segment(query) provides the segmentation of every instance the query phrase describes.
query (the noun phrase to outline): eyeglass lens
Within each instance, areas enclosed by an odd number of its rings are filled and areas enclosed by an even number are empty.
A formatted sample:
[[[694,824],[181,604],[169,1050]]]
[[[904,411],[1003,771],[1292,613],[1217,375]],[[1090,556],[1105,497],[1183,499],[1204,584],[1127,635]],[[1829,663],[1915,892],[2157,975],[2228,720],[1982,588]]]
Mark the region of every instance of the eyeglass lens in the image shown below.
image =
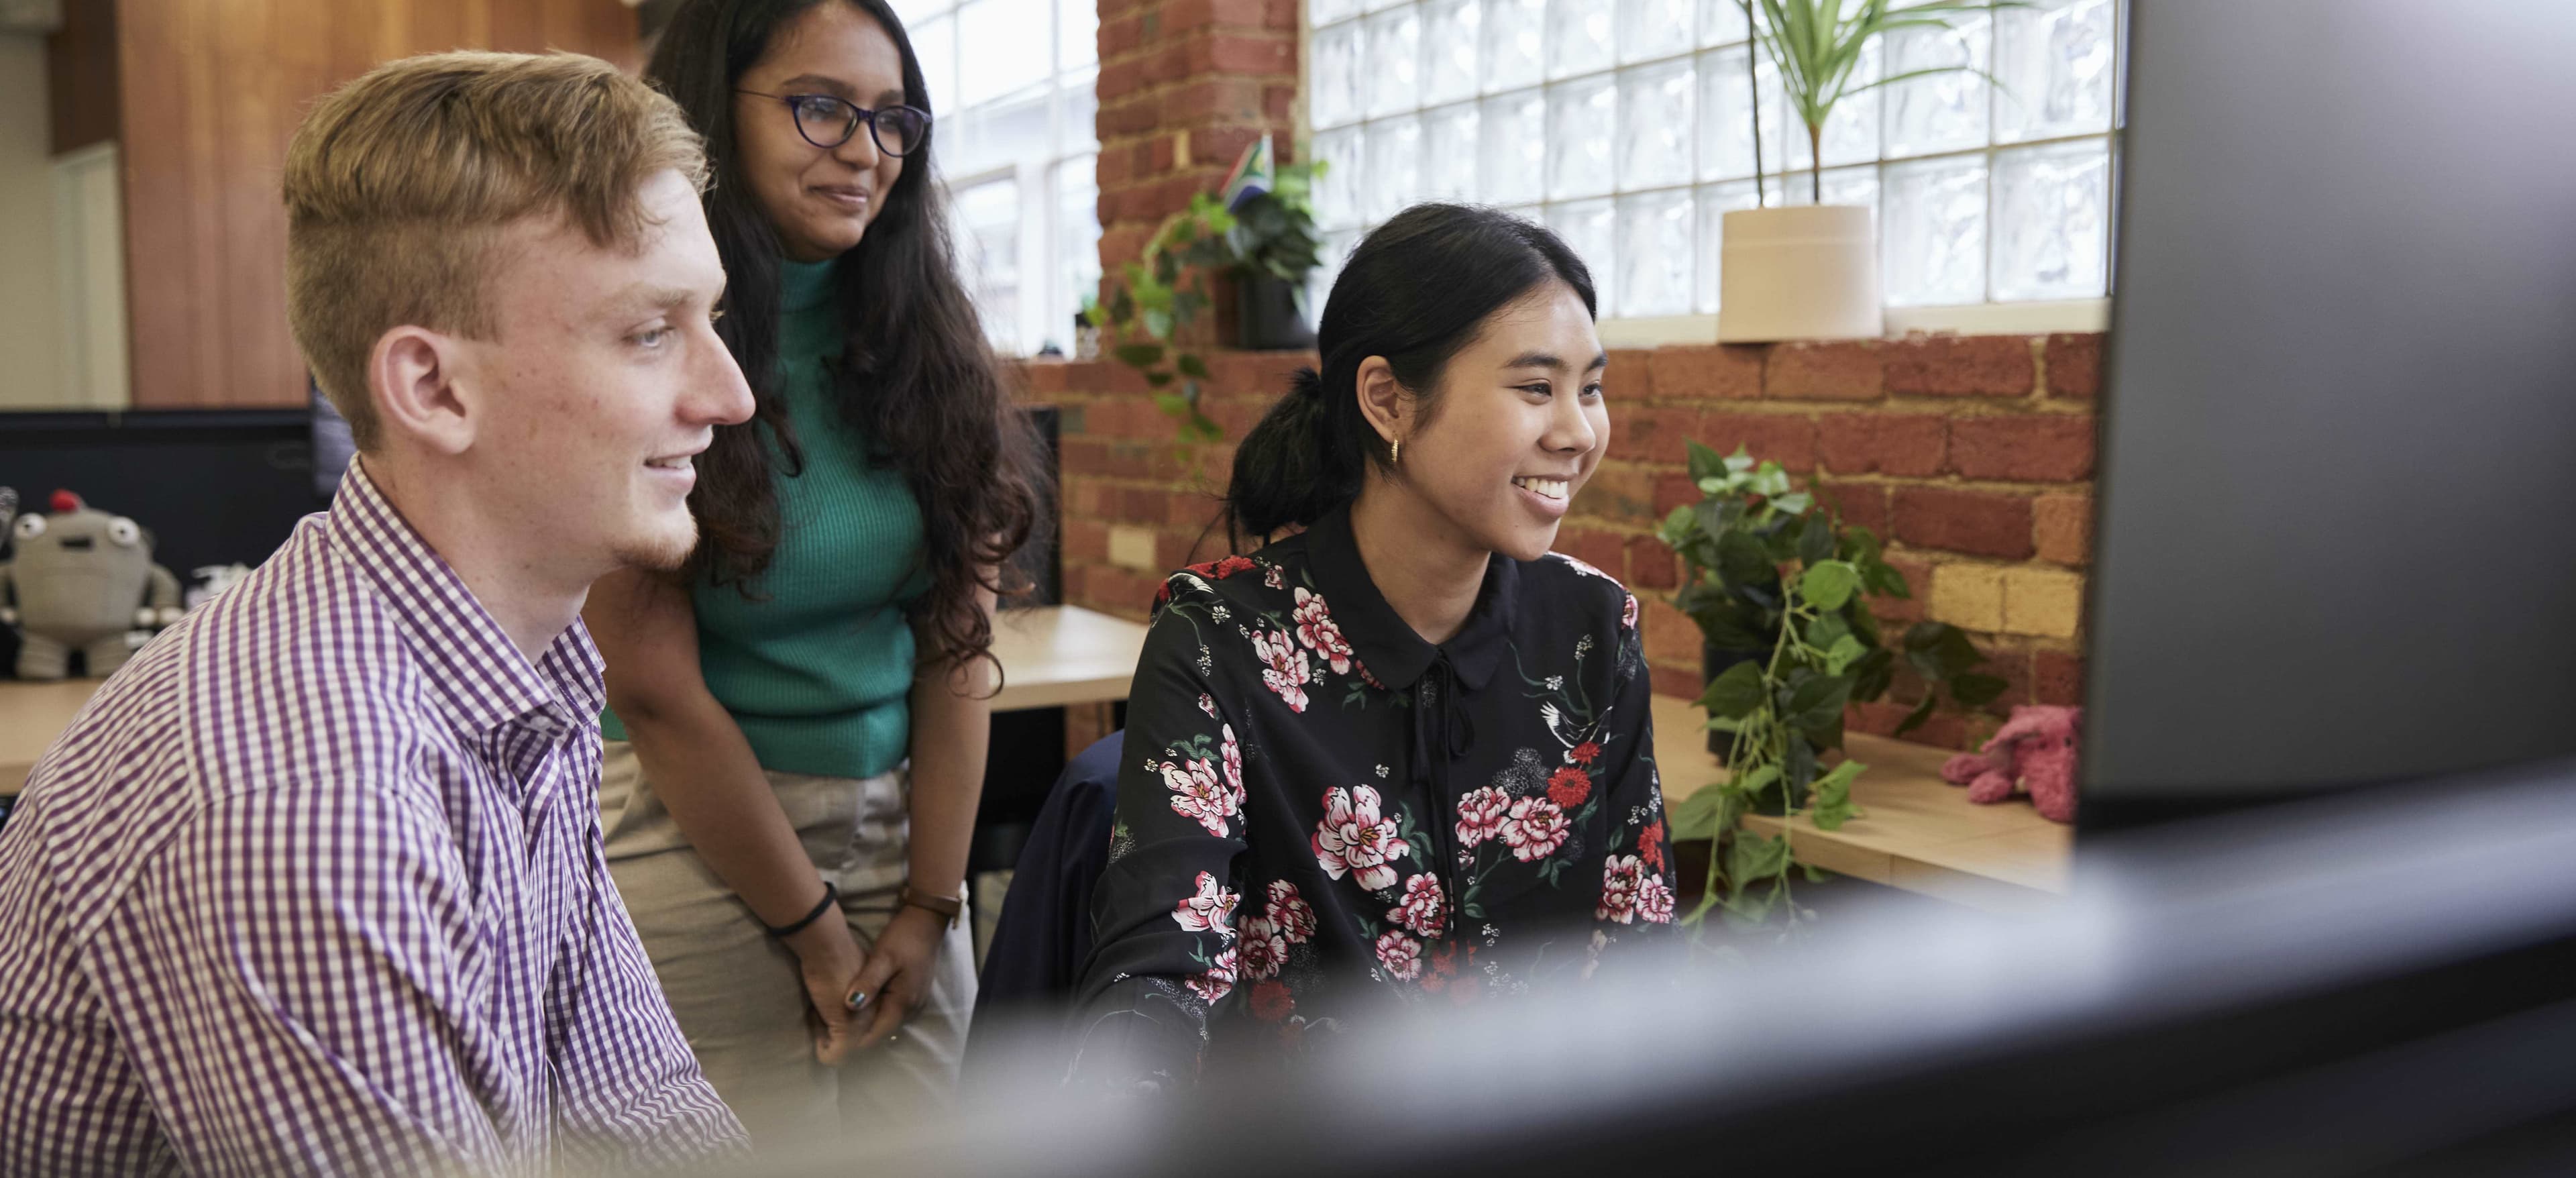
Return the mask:
[[[928,130],[928,116],[912,107],[888,106],[869,114],[842,100],[826,95],[799,96],[792,104],[800,133],[817,147],[836,148],[854,135],[862,118],[871,123],[873,139],[880,150],[898,156],[909,154],[921,144]]]

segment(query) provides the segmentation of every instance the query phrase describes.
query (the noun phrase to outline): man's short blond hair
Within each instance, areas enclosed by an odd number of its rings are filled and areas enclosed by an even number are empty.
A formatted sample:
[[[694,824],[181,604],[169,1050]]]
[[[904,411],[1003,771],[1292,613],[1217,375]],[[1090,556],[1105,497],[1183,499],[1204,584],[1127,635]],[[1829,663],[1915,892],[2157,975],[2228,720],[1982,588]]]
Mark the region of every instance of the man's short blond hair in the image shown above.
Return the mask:
[[[372,451],[381,436],[365,374],[371,351],[385,331],[405,325],[488,339],[496,328],[490,279],[503,260],[493,248],[502,227],[531,215],[561,217],[603,248],[636,248],[651,220],[641,201],[641,188],[652,175],[674,169],[702,188],[708,175],[703,146],[677,105],[644,82],[586,55],[453,52],[404,58],[379,66],[317,102],[289,144],[282,183],[288,216],[288,309],[292,331],[322,390],[349,421],[358,447]]]

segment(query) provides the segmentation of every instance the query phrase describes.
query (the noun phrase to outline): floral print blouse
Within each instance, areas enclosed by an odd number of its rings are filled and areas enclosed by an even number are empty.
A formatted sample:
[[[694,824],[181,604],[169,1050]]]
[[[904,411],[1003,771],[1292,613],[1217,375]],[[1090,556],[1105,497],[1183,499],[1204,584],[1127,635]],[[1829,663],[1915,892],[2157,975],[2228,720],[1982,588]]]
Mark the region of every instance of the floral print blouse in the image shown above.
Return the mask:
[[[1587,978],[1620,943],[1666,931],[1675,906],[1635,599],[1605,573],[1559,554],[1528,563],[1495,556],[1464,628],[1438,647],[1423,641],[1378,593],[1357,553],[1345,507],[1296,537],[1171,575],[1163,588],[1132,692],[1109,864],[1094,893],[1095,950],[1081,985],[1075,1075],[1111,1085],[1188,1086],[1206,1049],[1291,1044],[1390,1004],[1464,1003]]]

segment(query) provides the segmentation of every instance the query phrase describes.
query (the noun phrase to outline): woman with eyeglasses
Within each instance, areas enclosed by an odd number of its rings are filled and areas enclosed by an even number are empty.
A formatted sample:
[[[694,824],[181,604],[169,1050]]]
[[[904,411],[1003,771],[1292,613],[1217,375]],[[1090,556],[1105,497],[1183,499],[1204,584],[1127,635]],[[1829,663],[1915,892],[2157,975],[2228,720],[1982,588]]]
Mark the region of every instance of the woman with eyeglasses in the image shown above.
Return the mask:
[[[1010,401],[959,275],[933,170],[933,98],[898,16],[881,0],[692,0],[673,16],[646,71],[704,135],[715,174],[704,209],[730,282],[717,327],[755,391],[755,419],[714,432],[689,500],[701,534],[689,566],[675,578],[623,573],[596,586],[585,616],[607,664],[600,819],[611,869],[675,1013],[708,1077],[762,1145],[809,1140],[843,1126],[886,1125],[949,1099],[975,989],[969,934],[958,917],[989,731],[992,615],[1004,561],[1036,524],[1036,441]]]

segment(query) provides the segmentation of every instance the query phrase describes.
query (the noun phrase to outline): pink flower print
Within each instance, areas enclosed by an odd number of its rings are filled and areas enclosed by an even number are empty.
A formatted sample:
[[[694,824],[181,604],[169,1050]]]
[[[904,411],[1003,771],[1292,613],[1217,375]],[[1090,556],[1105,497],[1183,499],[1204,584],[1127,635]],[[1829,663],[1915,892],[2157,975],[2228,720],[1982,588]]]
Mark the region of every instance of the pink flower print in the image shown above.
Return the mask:
[[[1212,873],[1201,871],[1197,877],[1195,894],[1182,900],[1173,911],[1173,919],[1185,929],[1192,931],[1214,931],[1225,937],[1232,937],[1233,913],[1238,900],[1238,894],[1223,887]]]
[[[1552,553],[1556,558],[1563,561],[1579,573],[1588,576],[1611,580],[1615,580],[1596,567],[1575,557],[1562,553]]]
[[[1186,987],[1203,1000],[1212,1004],[1221,1000],[1231,992],[1237,977],[1237,954],[1233,948],[1227,948],[1210,963],[1210,968],[1185,980]]]
[[[1245,917],[1241,925],[1236,946],[1241,977],[1253,981],[1265,980],[1276,976],[1284,964],[1290,944],[1272,920],[1261,916]]]
[[[1206,693],[1201,693],[1198,699],[1198,706],[1204,713],[1213,718],[1218,714],[1212,697]]]
[[[1636,629],[1639,607],[1637,598],[1632,594],[1627,594],[1625,598],[1623,609],[1622,628],[1628,630]]]
[[[1405,894],[1401,903],[1387,913],[1387,919],[1427,938],[1437,938],[1445,926],[1445,899],[1440,882],[1435,876],[1427,873],[1412,876],[1406,881]]]
[[[1298,640],[1307,648],[1316,652],[1337,674],[1350,673],[1354,655],[1353,650],[1329,615],[1324,599],[1300,586],[1295,591],[1296,604],[1293,613]]]
[[[1536,861],[1554,852],[1568,837],[1570,826],[1559,806],[1545,798],[1529,797],[1514,802],[1500,832],[1516,858],[1524,862]]]
[[[1460,797],[1457,832],[1461,847],[1471,849],[1501,833],[1511,802],[1510,796],[1500,789],[1485,787]]]
[[[1637,889],[1636,910],[1639,917],[1649,923],[1671,923],[1675,918],[1675,895],[1672,889],[1660,875],[1649,874],[1642,877]]]
[[[1268,634],[1256,632],[1251,636],[1256,654],[1266,665],[1262,673],[1264,683],[1295,712],[1302,713],[1309,702],[1302,688],[1311,678],[1308,660],[1285,631],[1274,631]]]
[[[1264,583],[1266,587],[1275,590],[1286,588],[1282,572],[1278,565],[1267,565],[1264,577]]]
[[[1399,930],[1391,930],[1377,938],[1375,946],[1380,965],[1397,981],[1412,981],[1419,977],[1421,969],[1421,948],[1419,942]]]
[[[1313,850],[1326,873],[1337,880],[1348,872],[1363,890],[1380,891],[1394,887],[1399,876],[1389,861],[1410,854],[1410,845],[1398,836],[1398,823],[1380,815],[1380,795],[1371,787],[1362,784],[1349,792],[1336,787],[1326,790],[1325,813],[1310,841]]]
[[[1221,727],[1221,751],[1224,767],[1224,781],[1238,813],[1244,798],[1244,789],[1242,775],[1242,759],[1240,747],[1229,724]]]
[[[1228,835],[1228,817],[1239,812],[1240,787],[1230,789],[1218,777],[1215,767],[1205,758],[1186,763],[1167,762],[1156,765],[1172,795],[1169,804],[1175,812],[1199,822],[1211,835],[1222,838]]]
[[[1279,879],[1269,885],[1265,916],[1280,932],[1290,945],[1306,943],[1316,931],[1316,917],[1311,907],[1302,899],[1293,883]]]
[[[1635,917],[1640,885],[1645,876],[1638,856],[1609,856],[1606,863],[1602,896],[1596,908],[1596,919],[1614,921],[1624,924],[1632,923]]]

